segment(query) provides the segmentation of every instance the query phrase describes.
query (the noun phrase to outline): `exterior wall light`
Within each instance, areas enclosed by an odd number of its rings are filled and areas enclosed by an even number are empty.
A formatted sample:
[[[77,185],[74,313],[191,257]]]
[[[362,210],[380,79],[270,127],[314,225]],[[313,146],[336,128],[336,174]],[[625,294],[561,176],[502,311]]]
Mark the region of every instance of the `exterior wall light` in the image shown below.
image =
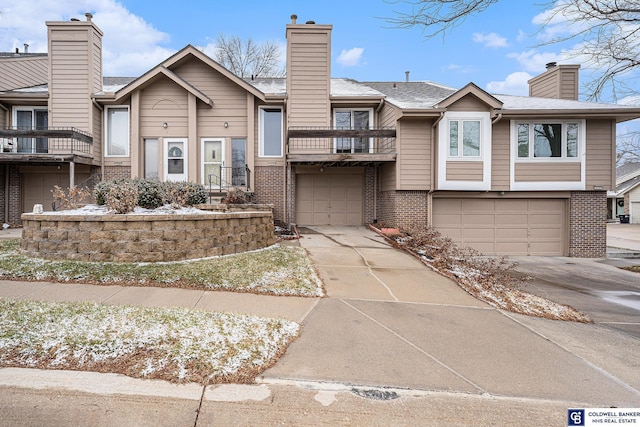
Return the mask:
[[[168,128],[168,123],[166,122],[165,121],[162,125],[163,128],[166,129]]]

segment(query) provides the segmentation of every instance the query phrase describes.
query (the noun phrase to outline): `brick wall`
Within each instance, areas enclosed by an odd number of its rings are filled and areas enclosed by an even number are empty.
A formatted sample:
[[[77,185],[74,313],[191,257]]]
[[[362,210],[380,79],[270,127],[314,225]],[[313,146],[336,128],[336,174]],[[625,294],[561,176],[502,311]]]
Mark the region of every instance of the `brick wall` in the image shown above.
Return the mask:
[[[254,199],[256,203],[265,204],[270,204],[274,206],[273,216],[275,221],[285,221],[283,209],[284,197],[285,170],[281,167],[273,167],[269,166],[261,167],[260,166],[255,168],[253,176],[253,182],[252,186],[255,193]]]
[[[364,196],[363,216],[364,224],[368,224],[372,223],[375,218],[375,211],[374,207],[375,199],[375,180],[376,176],[375,172],[375,168],[371,167],[366,167],[364,171],[364,179],[363,198]]]
[[[21,179],[16,166],[7,164],[0,166],[0,222],[4,222],[5,220],[10,224],[20,224],[21,220],[20,217],[22,213],[21,198]],[[8,212],[5,212],[6,188],[7,172],[8,170],[8,179],[9,183],[8,188],[8,196],[9,201]]]
[[[569,229],[570,227],[569,248],[569,253],[570,257],[601,258],[606,257],[606,229],[607,205],[606,192],[602,191],[586,191],[582,192],[572,192],[570,200]]]
[[[104,171],[104,175],[103,180],[107,181],[116,179],[131,178],[131,168],[128,166],[105,166]]]
[[[387,191],[378,193],[378,221],[384,223],[385,225],[407,229],[416,224],[424,224],[427,222],[428,204],[427,191]]]

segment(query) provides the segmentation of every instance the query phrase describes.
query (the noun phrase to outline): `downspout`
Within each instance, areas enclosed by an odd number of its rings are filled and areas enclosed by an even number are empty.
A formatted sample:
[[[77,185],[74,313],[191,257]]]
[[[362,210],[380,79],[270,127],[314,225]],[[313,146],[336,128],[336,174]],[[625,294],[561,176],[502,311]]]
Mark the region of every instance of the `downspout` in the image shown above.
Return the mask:
[[[445,112],[441,112],[440,115],[432,125],[431,134],[431,138],[432,146],[433,150],[431,154],[431,183],[430,188],[427,194],[427,226],[432,228],[433,206],[433,195],[435,186],[436,174],[436,163],[437,153],[436,134],[436,129],[438,125],[444,117]]]
[[[9,184],[10,172],[9,170],[10,166],[9,164],[5,164],[5,210],[4,223],[8,223],[9,221]]]
[[[492,125],[494,125],[499,122],[502,118],[502,113],[499,113],[492,121]]]
[[[373,222],[377,224],[377,197],[378,185],[379,169],[380,165],[376,164],[374,168],[374,183],[373,206]],[[380,112],[380,111],[384,105],[385,98],[382,98],[379,103],[375,110],[376,114]]]
[[[102,141],[103,145],[101,148],[100,152],[100,156],[101,162],[100,160],[101,172],[101,177],[100,181],[104,181],[105,174],[104,157],[104,141]],[[102,116],[101,119],[102,127],[103,129],[105,125],[104,116],[104,108],[94,99],[96,98],[92,98],[92,102],[100,111]],[[102,128],[101,131],[104,136],[104,132]]]

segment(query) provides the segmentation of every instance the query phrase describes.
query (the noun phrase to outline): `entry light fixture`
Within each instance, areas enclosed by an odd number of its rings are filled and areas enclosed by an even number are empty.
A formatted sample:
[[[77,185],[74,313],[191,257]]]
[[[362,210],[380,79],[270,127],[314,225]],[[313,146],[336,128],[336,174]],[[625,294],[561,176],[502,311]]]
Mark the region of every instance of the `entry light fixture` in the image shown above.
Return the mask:
[[[225,121],[224,124],[224,128],[228,128],[229,127],[229,123]]]
[[[166,129],[168,128],[168,124],[167,122],[163,122],[162,126],[165,130]]]

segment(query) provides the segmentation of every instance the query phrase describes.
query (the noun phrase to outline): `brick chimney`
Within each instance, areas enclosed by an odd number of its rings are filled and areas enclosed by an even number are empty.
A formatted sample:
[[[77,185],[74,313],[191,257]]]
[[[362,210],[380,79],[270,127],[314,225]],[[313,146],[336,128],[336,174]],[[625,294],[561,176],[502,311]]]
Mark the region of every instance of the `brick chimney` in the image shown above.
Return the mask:
[[[529,96],[537,97],[572,100],[578,100],[579,90],[579,71],[580,65],[557,65],[555,62],[547,63],[545,72],[529,80]]]
[[[85,21],[74,19],[67,21],[50,21],[46,23],[48,29],[49,93],[49,125],[53,127],[74,127],[95,135],[94,124],[94,116],[99,113],[92,103],[91,95],[102,90],[102,31],[91,21],[92,15],[87,12]]]
[[[331,123],[330,90],[331,35],[332,25],[319,25],[310,20],[303,24],[297,24],[297,16],[292,15],[292,23],[286,26],[287,48],[287,54],[286,87],[288,99],[287,112],[288,126],[317,126],[328,127]]]

